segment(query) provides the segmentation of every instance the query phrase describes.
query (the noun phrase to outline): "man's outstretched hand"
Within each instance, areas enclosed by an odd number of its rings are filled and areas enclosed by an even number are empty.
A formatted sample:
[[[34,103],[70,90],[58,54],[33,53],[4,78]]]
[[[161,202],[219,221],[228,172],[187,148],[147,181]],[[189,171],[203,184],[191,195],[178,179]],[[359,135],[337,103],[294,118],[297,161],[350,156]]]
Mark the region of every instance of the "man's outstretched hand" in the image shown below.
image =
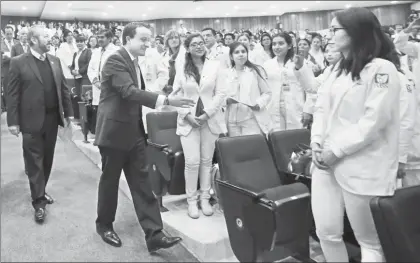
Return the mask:
[[[175,107],[188,108],[192,107],[196,104],[195,103],[192,99],[190,99],[184,97],[178,96],[178,94],[181,89],[178,89],[170,94],[168,97],[169,106],[170,105]]]

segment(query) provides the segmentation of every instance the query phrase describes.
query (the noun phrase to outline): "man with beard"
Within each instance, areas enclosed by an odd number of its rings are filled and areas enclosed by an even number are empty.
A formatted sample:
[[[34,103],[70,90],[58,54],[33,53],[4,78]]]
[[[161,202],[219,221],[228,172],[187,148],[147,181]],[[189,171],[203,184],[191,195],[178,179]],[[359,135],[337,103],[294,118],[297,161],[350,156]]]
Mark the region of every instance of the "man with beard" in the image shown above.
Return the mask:
[[[68,86],[64,77],[60,62],[58,58],[47,53],[47,35],[43,26],[32,26],[29,31],[27,37],[29,41],[29,51],[11,59],[10,66],[7,99],[7,105],[8,109],[7,120],[9,131],[17,137],[21,131],[25,164],[29,180],[33,206],[35,210],[35,221],[39,223],[43,222],[46,216],[46,204],[52,204],[53,200],[45,191],[51,171],[52,166],[58,130],[58,126],[69,126],[70,118],[73,114]]]

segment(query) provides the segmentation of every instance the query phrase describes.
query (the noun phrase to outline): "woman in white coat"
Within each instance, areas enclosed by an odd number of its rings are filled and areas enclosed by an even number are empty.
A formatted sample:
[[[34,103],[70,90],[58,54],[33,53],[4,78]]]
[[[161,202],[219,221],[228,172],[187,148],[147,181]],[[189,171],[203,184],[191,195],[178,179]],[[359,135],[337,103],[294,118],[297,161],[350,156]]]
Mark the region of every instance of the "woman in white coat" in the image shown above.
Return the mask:
[[[228,97],[226,101],[227,106],[225,111],[226,116],[228,132],[229,137],[257,134],[268,134],[270,123],[269,115],[266,108],[271,98],[271,92],[266,79],[266,74],[263,68],[249,61],[249,51],[244,43],[234,42],[230,47],[230,57],[233,68],[226,69],[226,74]]]
[[[184,43],[186,51],[184,67],[177,70],[173,88],[173,94],[181,94],[185,97],[192,99],[196,102],[195,106],[191,108],[178,108],[177,133],[180,137],[185,159],[185,174],[186,190],[188,206],[188,215],[195,219],[199,217],[199,213],[197,203],[199,193],[197,187],[198,178],[200,185],[200,196],[201,208],[204,215],[209,216],[213,215],[213,209],[209,203],[211,183],[211,176],[210,172],[215,148],[215,142],[218,138],[220,134],[226,133],[226,127],[224,121],[224,116],[221,110],[222,105],[226,98],[224,79],[220,70],[220,62],[206,59],[206,50],[203,37],[199,34],[191,34],[186,39]]]
[[[381,262],[385,260],[369,206],[370,199],[375,196],[390,196],[394,194],[397,180],[399,136],[399,105],[400,85],[398,72],[394,64],[386,59],[388,55],[395,47],[381,29],[379,21],[372,12],[364,8],[350,8],[336,13],[336,17],[332,20],[331,29],[335,50],[342,52],[344,58],[336,65],[333,71],[319,88],[311,137],[311,145],[314,156],[313,161],[316,166],[312,175],[312,208],[318,237],[327,262],[349,262],[348,254],[342,237],[344,211],[346,211],[356,238],[361,248],[362,262]]]
[[[275,57],[265,62],[263,66],[267,74],[269,86],[272,92],[272,97],[268,109],[272,123],[270,128],[275,131],[280,130],[301,129],[309,125],[312,118],[313,108],[315,99],[315,95],[305,93],[295,75],[294,69],[295,67],[293,60],[294,53],[292,39],[288,33],[280,33],[273,36],[272,47]]]

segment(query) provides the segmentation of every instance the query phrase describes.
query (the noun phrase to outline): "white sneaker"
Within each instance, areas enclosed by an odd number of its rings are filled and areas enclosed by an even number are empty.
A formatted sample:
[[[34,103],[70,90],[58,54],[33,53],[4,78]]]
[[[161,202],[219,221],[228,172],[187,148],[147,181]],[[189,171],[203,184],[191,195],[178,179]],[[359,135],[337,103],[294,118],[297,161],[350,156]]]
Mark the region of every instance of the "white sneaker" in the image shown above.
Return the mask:
[[[201,209],[204,215],[209,216],[213,215],[214,212],[212,206],[210,204],[208,199],[205,199],[201,200]]]
[[[198,219],[200,215],[199,213],[199,209],[198,208],[197,203],[192,203],[188,205],[188,215],[193,219]]]

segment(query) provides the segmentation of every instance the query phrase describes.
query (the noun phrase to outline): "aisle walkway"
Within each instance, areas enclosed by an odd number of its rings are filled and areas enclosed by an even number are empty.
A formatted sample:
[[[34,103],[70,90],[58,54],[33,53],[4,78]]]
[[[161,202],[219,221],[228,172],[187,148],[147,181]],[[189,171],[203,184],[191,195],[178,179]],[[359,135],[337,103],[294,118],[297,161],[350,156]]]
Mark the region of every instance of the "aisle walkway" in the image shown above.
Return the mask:
[[[47,218],[44,225],[39,225],[34,222],[30,197],[29,184],[23,168],[23,161],[21,145],[21,135],[18,139],[9,133],[5,124],[5,113],[1,117],[1,245],[1,262],[19,261],[46,262],[72,261],[119,262],[197,262],[195,258],[180,245],[152,256],[147,251],[144,239],[144,235],[136,218],[132,202],[120,191],[116,222],[113,227],[122,240],[123,244],[122,248],[115,248],[104,243],[95,231],[95,226],[97,191],[97,186],[100,173],[99,169],[94,165],[72,144],[58,140],[53,170],[47,191],[55,200],[54,204],[47,207]]]

